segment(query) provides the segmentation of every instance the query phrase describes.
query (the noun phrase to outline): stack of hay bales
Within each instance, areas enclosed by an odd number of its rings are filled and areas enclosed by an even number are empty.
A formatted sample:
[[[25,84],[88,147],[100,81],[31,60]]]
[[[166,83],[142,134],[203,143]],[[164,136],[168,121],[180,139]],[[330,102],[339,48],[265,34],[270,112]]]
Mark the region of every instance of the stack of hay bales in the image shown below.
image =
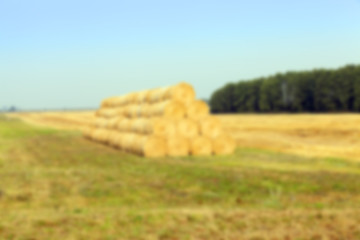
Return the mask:
[[[209,107],[205,102],[195,99],[195,92],[192,86],[186,83],[180,83],[173,86],[136,92],[121,96],[108,98],[102,101],[101,106],[96,112],[96,119],[90,127],[85,128],[83,132],[85,137],[126,151],[148,157],[175,156],[223,154],[229,154],[233,152],[235,148],[235,141],[227,135],[223,133],[221,124],[219,120],[209,114]]]

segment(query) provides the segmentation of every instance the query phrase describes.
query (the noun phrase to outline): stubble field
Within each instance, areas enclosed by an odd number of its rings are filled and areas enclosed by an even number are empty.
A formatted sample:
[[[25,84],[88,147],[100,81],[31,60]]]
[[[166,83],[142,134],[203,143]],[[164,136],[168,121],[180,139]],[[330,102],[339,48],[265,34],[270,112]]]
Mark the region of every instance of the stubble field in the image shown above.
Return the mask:
[[[19,113],[0,116],[0,239],[253,239],[360,239],[360,115],[225,115],[219,116],[227,132],[233,135],[239,144],[236,152],[230,156],[144,159],[83,139],[78,129],[82,123],[91,120],[93,112],[50,112],[46,113]]]

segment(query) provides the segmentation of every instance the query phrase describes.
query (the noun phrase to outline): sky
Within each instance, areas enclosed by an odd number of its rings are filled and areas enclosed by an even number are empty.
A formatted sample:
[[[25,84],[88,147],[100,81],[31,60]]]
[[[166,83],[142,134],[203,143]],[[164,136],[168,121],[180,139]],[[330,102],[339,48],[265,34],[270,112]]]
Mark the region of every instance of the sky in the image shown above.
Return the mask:
[[[0,108],[13,105],[21,109],[97,108],[101,100],[110,96],[121,95],[131,92],[170,85],[185,81],[193,85],[199,98],[208,99],[215,90],[229,82],[236,82],[287,71],[306,70],[317,68],[336,68],[349,64],[360,64],[360,0],[304,0],[300,1],[278,0],[175,0],[171,1],[159,0],[147,1],[143,0],[121,1],[103,0],[99,1],[81,0],[0,0]]]

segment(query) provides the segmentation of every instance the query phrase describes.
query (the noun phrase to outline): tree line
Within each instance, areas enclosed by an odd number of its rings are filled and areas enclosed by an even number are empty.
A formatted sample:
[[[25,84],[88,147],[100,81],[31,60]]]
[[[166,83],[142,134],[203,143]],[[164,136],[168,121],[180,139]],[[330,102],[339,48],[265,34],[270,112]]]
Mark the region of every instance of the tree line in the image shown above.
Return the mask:
[[[349,65],[335,70],[319,69],[310,71],[290,72],[275,75],[267,77],[263,77],[247,81],[240,81],[236,83],[229,83],[214,92],[210,99],[209,104],[213,113],[255,112],[360,112],[360,65]]]

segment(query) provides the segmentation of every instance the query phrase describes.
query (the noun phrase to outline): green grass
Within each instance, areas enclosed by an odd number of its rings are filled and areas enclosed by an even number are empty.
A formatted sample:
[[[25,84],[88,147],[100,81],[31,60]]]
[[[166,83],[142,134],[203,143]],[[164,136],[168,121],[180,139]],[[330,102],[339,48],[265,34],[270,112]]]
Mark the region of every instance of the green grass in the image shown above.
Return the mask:
[[[0,239],[87,239],[265,239],[269,236],[278,239],[283,239],[290,234],[291,239],[320,239],[325,236],[350,236],[346,239],[360,239],[360,232],[353,225],[360,220],[360,211],[356,210],[360,205],[360,165],[356,162],[333,158],[322,159],[308,158],[252,149],[239,149],[231,156],[166,158],[148,159],[129,154],[83,139],[79,132],[61,131],[32,127],[19,121],[0,116]],[[317,226],[318,231],[311,230],[313,226]],[[288,224],[296,226],[290,229]]]

